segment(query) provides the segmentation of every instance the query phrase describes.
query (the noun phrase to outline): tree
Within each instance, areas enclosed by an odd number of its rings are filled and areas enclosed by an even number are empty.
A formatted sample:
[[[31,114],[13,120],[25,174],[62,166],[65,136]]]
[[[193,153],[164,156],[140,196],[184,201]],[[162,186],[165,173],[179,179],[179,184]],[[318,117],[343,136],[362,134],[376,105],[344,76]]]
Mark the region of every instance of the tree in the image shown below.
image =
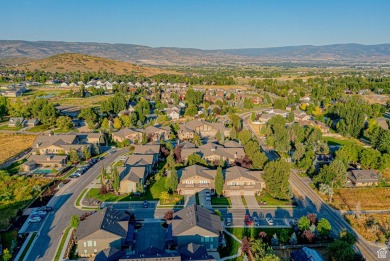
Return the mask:
[[[338,187],[343,185],[346,179],[346,169],[345,164],[336,158],[332,163],[328,165],[324,165],[321,169],[318,175],[314,177],[313,181],[317,183],[321,183],[329,185],[334,185]]]
[[[332,260],[339,261],[353,261],[355,256],[355,253],[352,247],[352,245],[347,242],[340,240],[336,240],[334,241],[328,245],[328,252],[331,257]]]
[[[290,192],[289,183],[290,169],[290,165],[288,162],[279,159],[279,160],[269,162],[265,165],[263,177],[265,181],[267,190],[272,197],[280,199],[288,199],[291,197]]]
[[[303,230],[302,237],[308,240],[308,242],[312,242],[315,236],[313,232],[310,230],[305,230],[304,232]]]
[[[351,245],[355,244],[357,241],[355,236],[351,233],[345,229],[344,229],[342,230],[341,230],[339,234],[340,240],[344,241]]]
[[[255,239],[251,244],[251,248],[252,252],[256,255],[256,258],[262,258],[266,256],[268,254],[273,252],[272,248],[265,242],[261,239]]]
[[[215,136],[216,140],[221,144],[223,144],[224,138],[223,133],[222,133],[219,131],[218,130]]]
[[[251,99],[247,98],[245,98],[244,101],[244,108],[246,109],[250,109],[254,107],[254,105]]]
[[[285,244],[286,243],[288,243],[290,238],[289,233],[290,232],[286,229],[282,229],[280,233],[280,241]]]
[[[8,261],[11,260],[12,256],[12,255],[8,249],[4,249],[2,258],[3,258],[4,261]]]
[[[300,218],[298,222],[298,227],[299,229],[305,231],[303,230],[308,230],[310,227],[310,221],[308,217],[306,216],[304,216]]]
[[[121,114],[120,119],[125,127],[130,127],[131,125],[131,120],[129,115],[122,115]]]
[[[1,119],[5,116],[7,115],[9,106],[9,99],[7,97],[1,96],[0,97],[0,119]]]
[[[297,237],[295,232],[294,231],[289,240],[289,241],[291,245],[296,245],[298,242]]]
[[[69,151],[69,155],[70,161],[74,163],[79,161],[80,159],[79,155],[77,151],[75,149],[71,148]]]
[[[100,174],[102,178],[106,179],[107,178],[107,174],[106,170],[104,166],[104,163],[102,166],[101,173]]]
[[[245,146],[246,143],[250,141],[252,137],[252,133],[248,130],[242,130],[242,131],[238,133],[238,139],[240,140],[241,144]]]
[[[327,219],[323,218],[321,218],[318,223],[317,227],[317,231],[318,231],[320,235],[324,236],[328,236],[330,233],[332,228],[330,223]]]
[[[95,156],[100,154],[101,152],[100,147],[98,143],[95,143],[93,146],[92,154]]]
[[[145,190],[141,179],[140,179],[136,186],[136,191],[141,194],[143,194]]]
[[[251,115],[251,121],[254,122],[256,120],[256,116],[255,112],[252,112]]]
[[[114,191],[118,194],[120,186],[120,178],[119,173],[116,166],[115,166],[112,171],[111,176],[112,174],[113,183],[113,187]]]
[[[87,123],[89,129],[93,129],[98,116],[92,108],[84,108],[86,109],[82,109],[81,112],[78,117],[81,118],[83,118]]]
[[[285,110],[288,104],[287,100],[283,98],[278,98],[280,99],[276,99],[274,102],[273,106],[276,110],[277,109]]]
[[[57,118],[56,122],[56,126],[60,129],[66,131],[67,131],[71,130],[74,126],[74,125],[71,118],[67,116],[61,116]]]
[[[280,261],[280,258],[274,254],[268,254],[261,259],[263,261]]]
[[[171,192],[172,193],[176,191],[178,184],[178,177],[177,172],[175,168],[173,168],[169,176],[166,180],[165,186],[167,190]]]
[[[200,137],[198,133],[195,133],[192,142],[198,147],[202,145],[202,142]]]
[[[307,214],[308,219],[310,220],[310,224],[314,224],[314,226],[317,222],[317,215],[314,213],[311,213]]]
[[[274,245],[278,245],[279,244],[279,240],[277,234],[275,233],[271,239],[271,244]]]
[[[145,145],[148,141],[145,131],[144,133],[143,131],[142,136],[142,145]]]
[[[167,163],[168,169],[172,169],[171,170],[175,168],[175,162],[176,164],[175,159],[173,154],[173,150],[168,156],[167,159]]]
[[[169,211],[165,212],[164,217],[165,220],[167,221],[172,220],[174,215],[174,211],[172,210],[167,210]]]
[[[72,215],[71,218],[70,222],[70,226],[73,228],[77,228],[79,226],[80,220],[79,216],[75,215]]]
[[[119,129],[121,129],[122,125],[122,120],[121,122],[120,118],[114,118],[114,120],[113,127],[118,130]]]
[[[86,160],[90,158],[91,156],[91,152],[90,147],[86,146],[83,146],[83,158]]]
[[[164,191],[160,193],[160,198],[163,202],[167,201],[170,197],[169,193],[165,191]]]
[[[218,195],[218,196],[222,195],[224,183],[224,179],[221,167],[218,167],[215,179],[215,191]]]
[[[190,116],[192,117],[196,115],[198,111],[198,110],[196,106],[196,105],[193,104],[189,104],[185,111],[185,116]]]
[[[235,128],[233,127],[230,132],[230,137],[233,141],[234,140],[237,138],[237,132]]]
[[[242,252],[248,254],[250,252],[251,248],[249,241],[247,237],[248,236],[244,236],[241,242],[241,248]]]
[[[242,127],[242,120],[240,116],[235,114],[230,114],[229,117],[232,127],[236,129],[236,130],[240,130]]]
[[[109,129],[109,120],[106,118],[104,118],[102,122],[101,127],[102,129],[107,130]]]

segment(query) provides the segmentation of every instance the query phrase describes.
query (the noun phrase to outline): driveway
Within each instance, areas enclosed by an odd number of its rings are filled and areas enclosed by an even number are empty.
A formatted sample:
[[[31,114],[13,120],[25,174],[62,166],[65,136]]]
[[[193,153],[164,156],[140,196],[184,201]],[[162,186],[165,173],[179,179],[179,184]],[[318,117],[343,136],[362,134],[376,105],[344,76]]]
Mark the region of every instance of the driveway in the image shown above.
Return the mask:
[[[141,229],[137,230],[135,248],[135,254],[140,254],[140,253],[148,248],[153,247],[160,249],[165,249],[166,229],[161,226],[161,223],[143,223],[143,227]]]
[[[244,205],[242,201],[241,196],[230,196],[231,204],[232,204],[232,208],[244,208]]]
[[[201,191],[198,193],[199,201],[200,205],[206,208],[212,208],[211,201],[207,201],[206,198],[206,193],[205,191]]]
[[[191,195],[186,195],[184,196],[185,198],[184,206],[196,205],[196,198],[195,194]]]
[[[259,207],[259,205],[254,195],[246,195],[244,196],[247,204],[247,206],[250,210],[250,208],[255,208]]]

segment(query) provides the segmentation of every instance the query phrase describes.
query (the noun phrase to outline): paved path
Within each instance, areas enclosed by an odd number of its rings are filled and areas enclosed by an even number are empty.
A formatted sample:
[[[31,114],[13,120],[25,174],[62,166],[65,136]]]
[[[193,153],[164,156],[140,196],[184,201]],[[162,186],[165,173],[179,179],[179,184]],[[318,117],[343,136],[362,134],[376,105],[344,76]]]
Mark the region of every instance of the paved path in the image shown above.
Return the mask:
[[[59,260],[64,260],[64,258],[63,258],[67,249],[67,247],[68,245],[73,232],[74,228],[71,228],[68,233],[66,238],[62,249],[61,252]],[[65,230],[64,231],[65,233]],[[57,250],[58,252],[58,249]]]
[[[211,201],[207,201],[206,198],[206,193],[205,191],[201,191],[198,193],[199,201],[200,205],[206,208],[210,209],[212,208]]]
[[[230,256],[219,259],[221,261],[229,260],[234,259],[234,261],[237,257],[241,256],[242,251],[240,246],[237,253],[237,254]],[[235,240],[241,244],[241,241],[236,237],[224,228],[224,232],[230,236]]]
[[[73,205],[79,195],[100,173],[102,164],[108,166],[117,157],[126,151],[118,149],[116,153],[112,154],[107,154],[104,159],[96,164],[83,175],[75,180],[78,181],[71,182],[62,187],[51,200],[48,205],[53,207],[53,211],[48,214],[44,222],[40,231],[40,235],[36,241],[31,247],[31,252],[26,256],[26,260],[43,260],[41,261],[53,260],[56,253],[56,251],[61,239],[61,234],[68,225],[73,214],[80,215],[85,212],[77,208]]]
[[[195,205],[196,203],[196,198],[195,194],[193,195],[187,195],[183,196],[185,197],[184,207],[185,206]]]

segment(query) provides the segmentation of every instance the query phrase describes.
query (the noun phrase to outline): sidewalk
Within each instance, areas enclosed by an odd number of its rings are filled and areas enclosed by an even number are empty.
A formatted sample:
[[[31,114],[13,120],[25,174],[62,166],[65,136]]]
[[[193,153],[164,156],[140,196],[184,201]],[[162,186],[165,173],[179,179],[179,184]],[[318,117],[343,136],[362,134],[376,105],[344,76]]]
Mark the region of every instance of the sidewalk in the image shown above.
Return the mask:
[[[61,254],[60,255],[59,260],[61,261],[65,259],[63,258],[65,254],[67,247],[69,243],[69,241],[73,232],[74,228],[71,228],[68,233],[63,245],[62,246]],[[57,249],[56,253],[57,255],[58,250],[61,245],[59,245]],[[66,228],[63,233],[65,233],[65,232],[67,228]],[[61,238],[61,242],[62,241],[63,235]]]
[[[238,251],[235,255],[229,256],[219,259],[219,261],[223,261],[228,260],[235,259],[240,256],[241,256],[242,251],[241,250],[241,246],[238,250]],[[224,228],[223,231],[230,236],[235,240],[241,244],[241,240],[238,239],[232,234]]]

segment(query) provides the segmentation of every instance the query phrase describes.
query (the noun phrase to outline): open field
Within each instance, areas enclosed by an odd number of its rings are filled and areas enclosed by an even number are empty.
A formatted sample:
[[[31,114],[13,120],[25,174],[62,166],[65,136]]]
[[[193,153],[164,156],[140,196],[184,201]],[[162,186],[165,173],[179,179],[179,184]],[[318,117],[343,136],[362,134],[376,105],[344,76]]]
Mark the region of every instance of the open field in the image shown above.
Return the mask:
[[[385,243],[385,240],[390,240],[390,214],[362,214],[358,216],[352,215],[345,215],[345,217],[356,230],[360,234],[366,239],[374,242],[378,241],[381,243]]]
[[[386,103],[390,98],[388,95],[371,94],[369,95],[361,95],[365,101],[371,104],[377,104],[386,105]]]
[[[365,144],[360,141],[356,139],[350,138],[341,137],[327,136],[323,136],[324,141],[326,141],[330,146],[335,145],[344,145],[348,144],[355,143],[359,145],[364,146]]]
[[[8,159],[17,154],[31,147],[36,137],[35,135],[12,134],[10,134],[0,133],[0,140],[1,148],[2,148],[0,152],[0,164],[4,162]]]
[[[377,210],[390,209],[390,188],[374,187],[370,188],[351,188],[335,189],[334,193],[333,198],[332,206],[338,209],[345,210],[355,210],[359,202],[362,210]]]
[[[63,105],[67,105],[78,106],[82,108],[93,107],[100,106],[100,103],[107,100],[110,96],[108,95],[101,96],[99,95],[100,96],[95,96],[84,98],[54,98],[50,99],[53,103]]]

